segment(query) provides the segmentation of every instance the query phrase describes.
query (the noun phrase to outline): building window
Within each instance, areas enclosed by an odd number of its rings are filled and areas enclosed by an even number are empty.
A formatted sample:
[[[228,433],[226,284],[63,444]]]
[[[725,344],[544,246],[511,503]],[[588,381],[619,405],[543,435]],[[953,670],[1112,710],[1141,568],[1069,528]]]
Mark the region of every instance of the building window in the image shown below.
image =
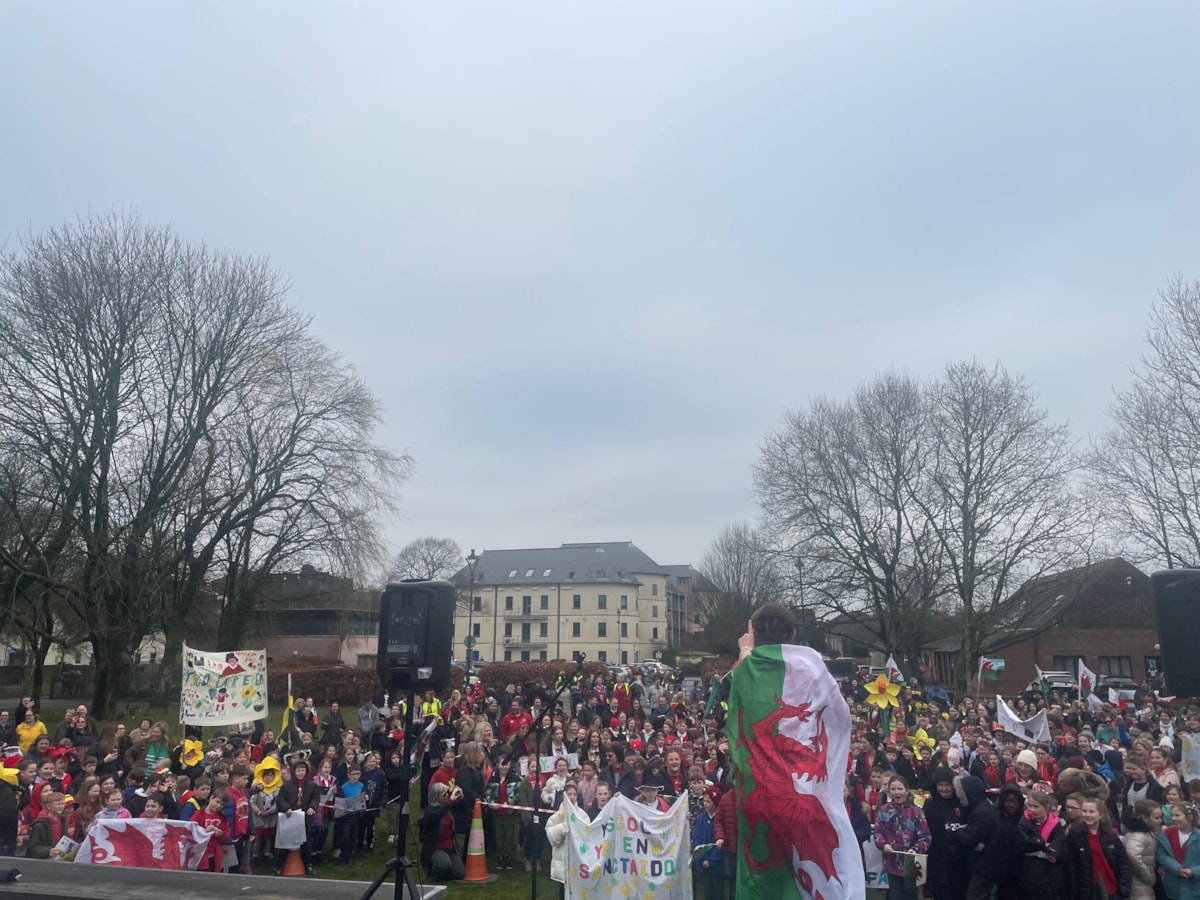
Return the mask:
[[[1132,662],[1131,657],[1123,656],[1099,656],[1099,670],[1098,675],[1108,675],[1121,676],[1132,678]]]
[[[622,622],[620,625],[620,633],[622,638],[628,638],[628,623]]]
[[[477,638],[481,637],[481,623],[473,623],[473,636]]]
[[[656,605],[652,606],[652,617],[658,617],[658,607],[659,606]]]
[[[505,607],[506,611],[512,611],[514,607],[514,598],[511,596],[506,596],[505,601]]]
[[[525,577],[529,578],[533,577],[534,573],[534,569],[530,569],[526,571],[526,573]]]
[[[624,610],[624,609],[628,609],[628,599],[627,595],[620,595],[620,608]]]
[[[512,623],[507,621],[504,625],[504,637],[512,637]]]
[[[572,637],[578,638],[581,637],[581,623],[576,622],[572,624]]]
[[[504,650],[504,662],[512,662],[512,651],[508,650]]]
[[[530,661],[531,657],[530,655],[530,651],[521,651],[521,662],[526,662]]]
[[[510,570],[508,577],[511,578],[516,577],[517,573],[517,570],[513,569],[515,570]]]
[[[549,599],[548,595],[540,595],[540,610],[548,610],[549,606]]]
[[[598,638],[607,638],[607,622],[598,622]]]
[[[522,596],[522,614],[527,615],[531,614],[532,610],[532,596]]]
[[[605,594],[599,594],[598,597],[598,608],[602,610],[607,608],[607,598]]]
[[[1148,679],[1159,677],[1162,667],[1161,656],[1146,656],[1145,661],[1146,675]]]
[[[545,569],[543,572],[543,578],[548,578],[551,574],[552,569]]]
[[[1077,666],[1078,658],[1071,656],[1052,656],[1052,671],[1058,671],[1069,672],[1073,676],[1077,676]]]
[[[473,610],[478,612],[482,611],[482,597],[477,596],[473,598]]]
[[[82,662],[82,655],[80,651],[76,650],[74,654],[74,664],[79,666]],[[156,653],[152,653],[151,658],[152,664],[155,660]]]
[[[659,638],[659,630],[657,626],[652,629],[652,639],[657,641]]]
[[[598,652],[598,661],[603,662],[607,662],[607,651],[602,650]]]
[[[543,661],[547,659],[547,651],[544,650],[539,652],[539,659]]]
[[[577,610],[581,609],[581,594],[574,594],[572,599],[572,603],[573,609]]]
[[[544,638],[548,636],[548,622],[541,622],[539,625],[539,636]]]
[[[657,583],[652,583],[651,588],[652,586],[652,596],[658,596],[658,587]]]
[[[628,651],[622,650],[621,653],[621,657],[620,664],[624,665],[628,664]]]

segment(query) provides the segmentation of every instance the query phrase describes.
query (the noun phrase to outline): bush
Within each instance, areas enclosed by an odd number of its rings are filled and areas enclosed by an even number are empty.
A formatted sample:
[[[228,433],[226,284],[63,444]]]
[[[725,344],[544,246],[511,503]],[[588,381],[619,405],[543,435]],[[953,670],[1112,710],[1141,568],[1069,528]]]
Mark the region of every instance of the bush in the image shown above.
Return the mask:
[[[507,685],[512,684],[518,687],[541,678],[552,691],[560,674],[572,674],[577,666],[574,662],[563,660],[551,660],[547,661],[511,662],[490,663],[477,672],[486,693],[494,695],[503,692]],[[608,669],[603,663],[591,661],[585,663],[581,673],[584,678],[594,675],[607,679]]]
[[[709,657],[702,661],[699,668],[699,673],[706,686],[714,674],[722,675],[731,669],[735,661],[735,657],[730,656]]]
[[[344,707],[357,707],[364,696],[379,701],[384,691],[376,670],[352,667],[327,659],[295,657],[278,663],[272,662],[268,671],[268,697],[274,704],[286,704],[288,675],[292,676],[293,697],[312,698],[320,706],[336,701]],[[440,697],[446,697],[452,689],[462,689],[466,671],[457,665],[451,665],[449,686],[437,692]],[[402,699],[397,695],[390,700]]]

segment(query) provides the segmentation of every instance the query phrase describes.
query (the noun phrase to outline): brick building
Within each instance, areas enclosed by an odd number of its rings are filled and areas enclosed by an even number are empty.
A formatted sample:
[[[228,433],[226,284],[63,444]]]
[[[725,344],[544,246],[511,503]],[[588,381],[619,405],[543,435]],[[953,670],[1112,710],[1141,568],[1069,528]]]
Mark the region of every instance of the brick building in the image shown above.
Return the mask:
[[[1156,612],[1149,577],[1124,559],[1115,558],[1028,581],[1005,602],[996,621],[1003,623],[984,641],[983,656],[1005,659],[1005,667],[996,681],[984,682],[983,691],[1011,695],[1021,691],[1035,676],[1035,666],[1045,671],[1069,671],[1077,675],[1079,659],[1098,675],[1126,675],[1140,682],[1161,671]],[[921,647],[929,679],[934,683],[955,684],[961,641],[956,635]],[[971,690],[980,690],[971,671]]]

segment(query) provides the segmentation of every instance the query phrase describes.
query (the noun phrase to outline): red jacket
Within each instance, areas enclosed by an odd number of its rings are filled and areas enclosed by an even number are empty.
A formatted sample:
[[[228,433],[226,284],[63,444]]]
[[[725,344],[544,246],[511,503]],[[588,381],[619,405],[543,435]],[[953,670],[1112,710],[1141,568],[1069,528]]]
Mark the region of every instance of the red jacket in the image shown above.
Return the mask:
[[[612,690],[612,697],[616,699],[619,711],[628,713],[630,706],[630,693],[628,685],[623,682],[615,684]]]
[[[505,715],[501,721],[500,726],[500,737],[501,741],[506,741],[518,732],[522,724],[532,728],[532,717],[528,712],[522,711],[521,713],[515,714],[511,712]]]
[[[723,793],[717,807],[714,823],[715,839],[724,842],[722,849],[724,853],[737,853],[737,811],[735,799],[735,790],[730,790]]]

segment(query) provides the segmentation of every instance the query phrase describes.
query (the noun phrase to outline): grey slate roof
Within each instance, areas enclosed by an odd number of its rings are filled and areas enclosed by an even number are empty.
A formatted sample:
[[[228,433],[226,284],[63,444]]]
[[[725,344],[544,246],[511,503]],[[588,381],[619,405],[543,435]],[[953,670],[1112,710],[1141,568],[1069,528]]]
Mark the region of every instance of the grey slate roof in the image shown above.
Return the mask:
[[[635,585],[640,584],[637,574],[667,575],[666,571],[631,542],[608,542],[604,543],[565,543],[556,548],[533,548],[483,551],[475,568],[475,584],[488,586],[564,584],[571,583],[601,583]],[[455,576],[456,581],[466,582],[469,576],[468,568],[464,567]]]

